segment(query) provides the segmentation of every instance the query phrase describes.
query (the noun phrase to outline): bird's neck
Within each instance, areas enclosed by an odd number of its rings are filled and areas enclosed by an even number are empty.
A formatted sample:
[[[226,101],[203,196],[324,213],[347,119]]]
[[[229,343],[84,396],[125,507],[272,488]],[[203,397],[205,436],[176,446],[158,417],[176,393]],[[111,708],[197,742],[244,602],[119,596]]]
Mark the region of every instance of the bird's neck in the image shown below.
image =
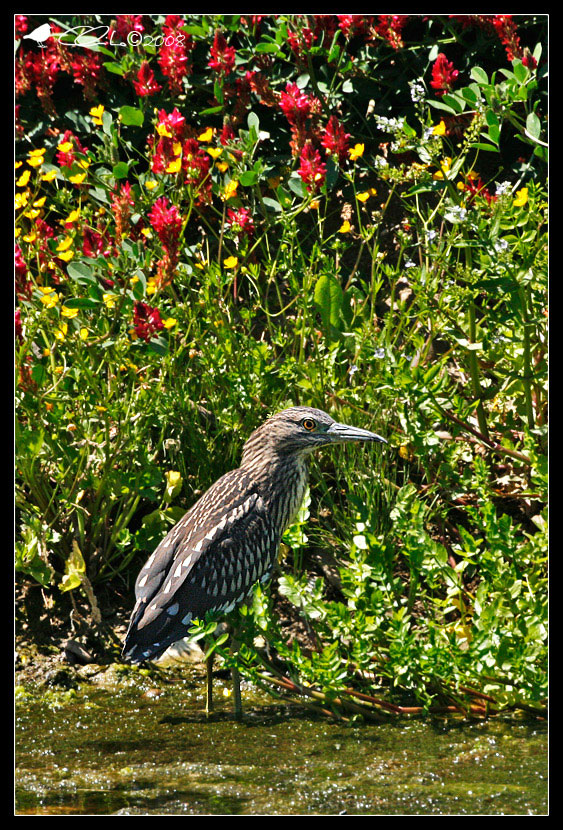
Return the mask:
[[[251,475],[270,515],[274,517],[275,524],[281,535],[291,522],[301,505],[308,481],[308,454],[277,455],[271,452],[264,452],[263,454],[257,453],[250,458],[243,457],[241,467]]]

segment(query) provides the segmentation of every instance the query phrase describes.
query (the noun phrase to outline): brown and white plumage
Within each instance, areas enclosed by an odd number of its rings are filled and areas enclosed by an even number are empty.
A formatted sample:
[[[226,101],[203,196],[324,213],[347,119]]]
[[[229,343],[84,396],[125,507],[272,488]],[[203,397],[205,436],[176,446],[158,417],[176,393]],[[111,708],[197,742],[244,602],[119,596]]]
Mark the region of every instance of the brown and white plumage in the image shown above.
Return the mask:
[[[374,433],[337,423],[323,411],[307,407],[292,407],[274,415],[253,432],[244,447],[240,467],[220,477],[171,530],[149,558],[140,572],[135,585],[136,602],[126,636],[123,653],[127,659],[137,662],[158,657],[173,643],[185,637],[194,619],[203,619],[207,613],[226,613],[244,602],[255,584],[270,579],[282,536],[300,506],[307,484],[308,469],[307,456],[315,449],[329,444],[353,441],[385,441]]]

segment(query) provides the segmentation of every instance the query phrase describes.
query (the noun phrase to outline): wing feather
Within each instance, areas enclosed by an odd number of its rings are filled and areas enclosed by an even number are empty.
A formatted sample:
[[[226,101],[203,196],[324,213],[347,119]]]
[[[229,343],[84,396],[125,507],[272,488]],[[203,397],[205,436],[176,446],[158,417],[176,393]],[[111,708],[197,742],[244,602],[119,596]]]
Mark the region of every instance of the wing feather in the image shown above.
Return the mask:
[[[240,469],[226,474],[215,483],[170,531],[151,555],[138,575],[135,588],[136,601],[124,646],[124,654],[132,660],[149,659],[164,651],[170,644],[185,636],[192,620],[203,616],[207,611],[228,611],[243,601],[256,581],[266,579],[271,571],[279,542],[269,531],[264,505],[249,476]]]

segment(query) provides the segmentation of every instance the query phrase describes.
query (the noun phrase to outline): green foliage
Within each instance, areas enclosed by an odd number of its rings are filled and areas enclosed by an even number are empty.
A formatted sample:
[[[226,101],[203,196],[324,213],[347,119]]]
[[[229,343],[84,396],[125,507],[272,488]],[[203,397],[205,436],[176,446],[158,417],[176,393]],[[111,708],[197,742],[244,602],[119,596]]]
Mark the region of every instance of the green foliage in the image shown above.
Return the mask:
[[[546,695],[547,120],[546,16],[389,16],[277,15],[117,16],[17,19],[19,37],[49,20],[54,34],[43,48],[20,38],[16,53],[17,125],[16,161],[17,577],[38,582],[57,609],[67,593],[132,583],[141,561],[207,486],[238,462],[244,439],[269,412],[290,404],[311,404],[385,435],[390,448],[343,448],[314,460],[310,495],[282,547],[282,575],[239,614],[245,631],[239,663],[256,681],[311,695],[333,707],[359,692],[390,707],[540,707]],[[282,677],[255,642],[262,635],[287,668]],[[194,636],[209,636],[215,623],[205,622]]]

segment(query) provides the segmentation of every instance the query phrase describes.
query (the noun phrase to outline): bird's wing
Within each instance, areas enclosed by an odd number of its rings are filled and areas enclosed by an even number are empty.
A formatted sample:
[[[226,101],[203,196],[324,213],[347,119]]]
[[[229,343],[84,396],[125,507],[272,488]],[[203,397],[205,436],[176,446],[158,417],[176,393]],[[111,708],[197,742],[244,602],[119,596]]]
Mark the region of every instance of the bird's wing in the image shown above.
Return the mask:
[[[140,571],[135,587],[136,603],[126,637],[124,653],[132,659],[147,659],[163,651],[169,645],[185,635],[193,619],[203,617],[207,611],[228,611],[244,600],[255,582],[267,578],[273,564],[279,541],[270,534],[261,498],[248,475],[239,469],[226,474],[215,483],[165,537]]]

